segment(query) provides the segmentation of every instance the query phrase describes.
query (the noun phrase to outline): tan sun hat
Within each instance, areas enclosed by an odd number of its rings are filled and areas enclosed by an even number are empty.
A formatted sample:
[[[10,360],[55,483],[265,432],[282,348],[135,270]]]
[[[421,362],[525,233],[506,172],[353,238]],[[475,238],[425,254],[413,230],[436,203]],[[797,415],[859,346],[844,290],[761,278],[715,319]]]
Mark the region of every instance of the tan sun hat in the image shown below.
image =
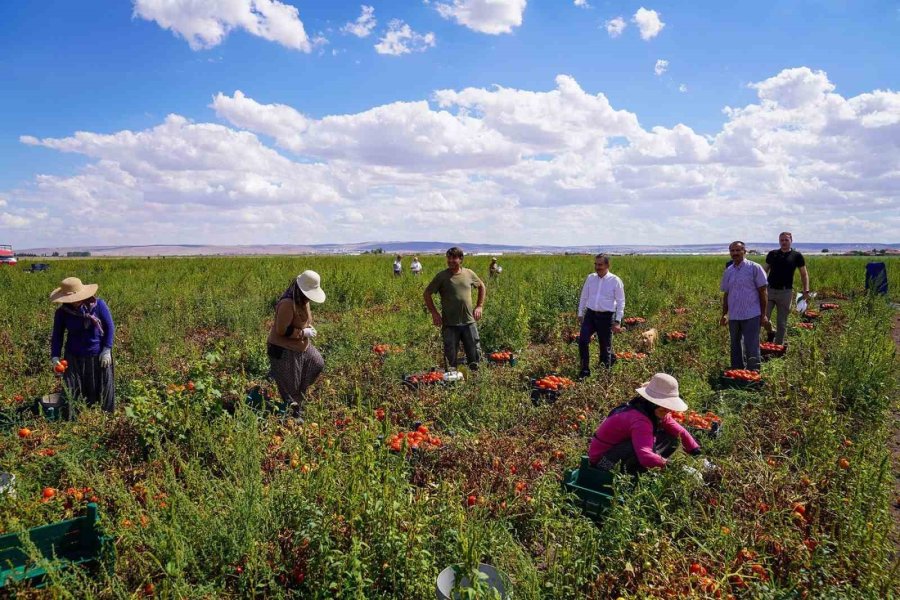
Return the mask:
[[[72,303],[87,299],[95,295],[98,289],[98,284],[93,284],[85,285],[79,278],[73,277],[68,277],[63,280],[58,288],[54,289],[50,296],[50,301],[56,303]]]
[[[681,412],[687,410],[688,406],[679,395],[679,388],[677,380],[670,375],[663,373],[656,373],[651,380],[635,390],[640,395],[652,403],[674,411]]]
[[[325,302],[326,296],[320,285],[321,280],[319,274],[311,270],[306,270],[296,277],[296,281],[298,286],[304,294],[309,300],[318,303]]]

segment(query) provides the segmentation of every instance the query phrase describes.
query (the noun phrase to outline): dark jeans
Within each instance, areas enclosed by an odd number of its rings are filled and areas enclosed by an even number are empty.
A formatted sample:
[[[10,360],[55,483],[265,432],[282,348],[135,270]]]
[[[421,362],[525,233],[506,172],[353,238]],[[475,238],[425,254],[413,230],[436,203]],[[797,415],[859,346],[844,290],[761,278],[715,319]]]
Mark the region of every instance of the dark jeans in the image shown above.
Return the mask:
[[[761,358],[759,344],[760,316],[742,320],[729,320],[731,369],[742,369],[746,368],[750,370],[759,371]]]
[[[610,448],[597,463],[597,468],[605,470],[613,470],[621,463],[623,472],[634,475],[648,470],[639,463],[631,438],[629,438]],[[653,452],[665,458],[671,456],[678,447],[679,438],[659,429],[655,434],[654,439]]]
[[[475,323],[465,325],[443,326],[442,331],[443,344],[445,360],[448,367],[456,367],[459,343],[462,339],[468,365],[473,370],[477,369],[478,363],[481,359],[480,337]]]
[[[590,375],[589,349],[591,336],[596,333],[599,346],[599,362],[610,368],[615,360],[612,350],[612,336],[613,312],[597,312],[587,309],[582,322],[579,337],[579,351],[582,375]]]

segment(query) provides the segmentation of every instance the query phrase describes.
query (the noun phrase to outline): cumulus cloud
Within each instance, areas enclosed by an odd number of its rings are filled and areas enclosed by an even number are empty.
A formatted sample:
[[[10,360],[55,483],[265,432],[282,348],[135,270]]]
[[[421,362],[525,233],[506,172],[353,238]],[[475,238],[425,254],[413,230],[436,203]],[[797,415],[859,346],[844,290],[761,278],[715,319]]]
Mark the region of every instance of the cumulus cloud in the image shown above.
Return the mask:
[[[688,90],[688,88],[686,84],[683,83],[679,85],[678,90],[678,91],[682,93],[686,93]]]
[[[656,10],[650,10],[640,7],[633,16],[632,20],[637,26],[640,32],[641,38],[646,41],[656,37],[665,26]]]
[[[409,25],[398,19],[394,19],[389,24],[388,29],[375,47],[376,53],[397,56],[414,52],[424,52],[429,48],[435,46],[435,35],[431,32],[423,35],[412,30]]]
[[[313,46],[299,17],[299,12],[296,7],[273,0],[134,0],[134,16],[151,21],[185,39],[193,50],[210,48],[219,45],[233,29],[242,29],[251,34],[296,50],[311,52]]]
[[[623,18],[619,16],[605,22],[605,27],[607,32],[610,37],[615,38],[619,37],[626,28],[627,24]]]
[[[587,0],[574,0],[574,5],[578,7],[586,8],[590,8],[591,7],[589,4]]]
[[[660,76],[664,74],[667,70],[669,65],[669,61],[662,59],[658,59],[655,64],[654,68],[654,72],[656,76]]]
[[[362,112],[311,118],[298,107],[259,102],[238,91],[214,96],[211,106],[225,124],[194,122],[174,114],[148,130],[107,133],[79,132],[61,138],[20,137],[23,144],[83,155],[89,163],[71,175],[38,175],[27,187],[0,192],[0,224],[32,245],[62,237],[74,243],[212,243],[311,242],[394,239],[457,237],[461,229],[472,239],[497,242],[588,243],[569,232],[601,220],[609,226],[609,243],[685,243],[734,237],[735,218],[740,217],[740,237],[767,239],[778,229],[793,229],[800,240],[894,239],[900,224],[900,92],[876,90],[845,99],[824,73],[803,67],[785,70],[751,86],[758,98],[744,107],[726,107],[724,127],[713,135],[700,135],[687,125],[643,127],[634,111],[612,106],[605,94],[585,91],[573,77],[561,74],[549,90],[533,90],[499,87],[436,90],[431,99],[374,106]],[[258,136],[274,139],[274,148]]]
[[[346,23],[342,30],[343,32],[352,34],[360,38],[366,37],[370,34],[377,24],[374,14],[374,7],[362,4],[360,16],[355,21]]]
[[[458,23],[478,32],[495,35],[507,33],[511,33],[514,28],[521,26],[527,0],[453,0],[452,4],[444,3],[437,3],[436,8],[442,17],[454,20]]]

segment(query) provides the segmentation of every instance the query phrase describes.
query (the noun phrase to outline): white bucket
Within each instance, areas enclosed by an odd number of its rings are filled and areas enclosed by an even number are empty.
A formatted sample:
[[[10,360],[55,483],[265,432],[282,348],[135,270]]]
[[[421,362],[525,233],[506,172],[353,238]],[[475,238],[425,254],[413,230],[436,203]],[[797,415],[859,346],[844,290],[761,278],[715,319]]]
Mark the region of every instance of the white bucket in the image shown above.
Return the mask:
[[[436,596],[438,600],[457,600],[459,597],[459,593],[451,595],[455,582],[456,574],[452,566],[444,569],[438,576],[436,590]],[[504,581],[505,577],[491,565],[479,563],[479,571],[488,577],[486,582],[490,587],[499,592],[501,598],[505,600],[509,598]],[[471,583],[468,577],[463,577],[461,583],[463,587],[470,585]]]

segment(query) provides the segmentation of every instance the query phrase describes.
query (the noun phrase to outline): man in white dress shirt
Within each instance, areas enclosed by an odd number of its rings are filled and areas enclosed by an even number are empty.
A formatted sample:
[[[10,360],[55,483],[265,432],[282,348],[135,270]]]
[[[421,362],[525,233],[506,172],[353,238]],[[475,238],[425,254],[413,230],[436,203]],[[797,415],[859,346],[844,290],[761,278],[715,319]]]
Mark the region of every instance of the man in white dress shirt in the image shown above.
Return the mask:
[[[578,321],[580,325],[579,350],[581,365],[580,378],[590,376],[589,348],[591,335],[596,332],[600,349],[600,363],[610,368],[615,360],[612,348],[612,333],[619,333],[622,329],[620,325],[624,314],[625,302],[624,285],[619,277],[609,272],[610,261],[606,254],[601,253],[595,256],[595,272],[587,276],[581,294],[578,310]]]

